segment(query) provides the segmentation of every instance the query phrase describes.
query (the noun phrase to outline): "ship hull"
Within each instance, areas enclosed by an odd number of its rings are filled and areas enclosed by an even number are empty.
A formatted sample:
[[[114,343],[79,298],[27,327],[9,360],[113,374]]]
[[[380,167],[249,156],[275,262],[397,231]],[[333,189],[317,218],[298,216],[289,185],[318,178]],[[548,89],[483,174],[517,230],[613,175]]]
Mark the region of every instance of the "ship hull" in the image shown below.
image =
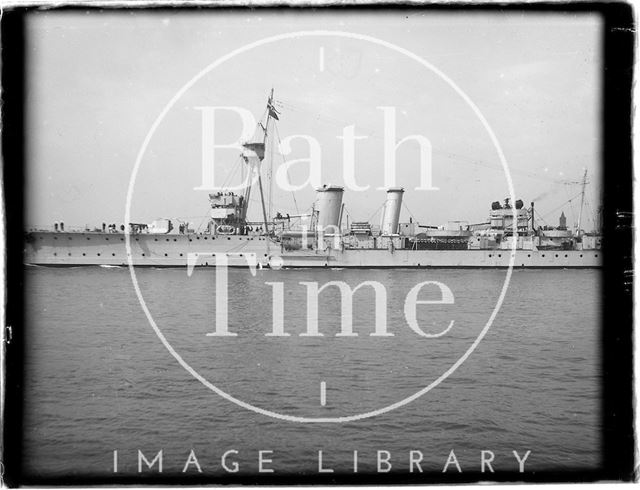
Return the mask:
[[[510,262],[511,250],[421,250],[353,249],[317,251],[283,251],[279,244],[261,236],[230,236],[150,234],[130,235],[131,249],[127,251],[124,234],[118,233],[99,233],[29,232],[26,239],[24,260],[26,264],[53,266],[83,266],[98,265],[127,266],[130,259],[134,266],[163,267],[187,267],[189,258],[194,266],[214,266],[216,260],[212,254],[225,254],[227,265],[234,267],[246,267],[249,262],[246,256],[255,256],[258,265],[267,266],[272,262],[288,268],[507,268]],[[522,268],[601,268],[602,258],[601,250],[516,250],[513,267]],[[281,260],[271,261],[272,257],[281,257]]]
[[[274,246],[266,237],[256,236],[221,235],[217,236],[194,234],[140,234],[130,235],[130,250],[127,250],[125,236],[121,233],[101,233],[93,232],[81,233],[29,232],[26,237],[24,255],[24,263],[30,265],[67,266],[100,265],[127,266],[130,260],[134,266],[163,267],[172,267],[187,266],[189,258],[198,266],[215,265],[215,259],[211,254],[225,254],[229,266],[247,266],[246,256],[254,254],[259,264],[266,265],[270,251],[280,249],[279,245]]]
[[[317,255],[305,254],[282,254],[283,267],[320,267],[343,268],[503,268],[509,268],[512,251],[508,250],[396,250],[392,252],[385,250],[358,250],[333,251],[329,254]],[[601,250],[566,250],[548,251],[516,250],[512,266],[519,268],[601,268]]]

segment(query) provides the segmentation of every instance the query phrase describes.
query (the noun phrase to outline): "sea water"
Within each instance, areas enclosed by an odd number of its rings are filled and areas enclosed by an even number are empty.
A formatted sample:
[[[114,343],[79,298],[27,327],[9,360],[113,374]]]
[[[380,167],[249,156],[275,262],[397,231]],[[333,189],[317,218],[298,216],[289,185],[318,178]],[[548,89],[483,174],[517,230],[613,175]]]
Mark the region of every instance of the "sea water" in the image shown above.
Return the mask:
[[[215,271],[201,268],[189,277],[184,269],[136,269],[136,283],[157,332],[145,314],[128,268],[55,268],[29,267],[25,269],[25,299],[24,470],[26,476],[100,476],[138,474],[141,451],[149,462],[162,450],[163,474],[181,474],[192,451],[204,475],[222,475],[234,461],[240,474],[257,474],[261,466],[282,474],[317,474],[319,450],[325,467],[344,473],[354,472],[354,450],[360,473],[379,471],[379,450],[395,472],[409,472],[411,451],[419,451],[423,471],[441,472],[453,449],[462,471],[480,471],[482,451],[491,451],[494,471],[519,471],[513,451],[522,457],[529,451],[524,471],[594,469],[600,464],[601,423],[600,272],[593,270],[514,270],[501,307],[488,326],[508,274],[503,270],[284,270],[228,270],[228,330],[236,336],[220,337],[206,335],[216,330]],[[374,297],[373,288],[363,287],[353,295],[352,336],[341,336],[343,315],[338,287],[328,287],[318,295],[318,336],[306,336],[309,315],[308,282],[321,285],[338,280],[354,288],[365,280],[384,284],[385,297]],[[413,287],[428,280],[419,297],[433,302],[414,305],[418,324],[430,337],[420,336],[406,321],[407,296]],[[437,380],[467,353],[467,359],[431,389],[415,400],[373,417],[352,420],[348,418],[394,406]],[[275,283],[282,283],[284,334],[272,336],[278,306],[274,302]],[[379,312],[384,312],[388,336],[372,336]],[[344,423],[282,420],[278,415],[302,419],[348,417]],[[456,298],[454,304],[439,304],[443,292],[432,283],[444,284]],[[230,401],[229,397],[276,415],[264,415]],[[186,465],[187,474],[199,473],[195,464]],[[484,331],[484,336],[470,354],[469,349]]]

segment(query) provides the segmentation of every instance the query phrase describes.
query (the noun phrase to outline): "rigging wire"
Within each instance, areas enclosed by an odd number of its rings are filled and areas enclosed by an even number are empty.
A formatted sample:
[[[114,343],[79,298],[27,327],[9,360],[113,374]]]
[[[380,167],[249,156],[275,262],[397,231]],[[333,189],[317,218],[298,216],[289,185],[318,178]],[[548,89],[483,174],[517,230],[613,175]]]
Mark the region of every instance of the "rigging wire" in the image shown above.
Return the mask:
[[[538,222],[540,221],[544,223],[545,226],[549,226],[550,224],[549,222],[545,220],[543,216],[535,216],[535,220]],[[539,224],[538,225],[539,227]]]
[[[374,212],[368,219],[367,222],[372,223],[372,219],[385,205],[384,201]]]
[[[238,169],[242,167],[242,161],[243,163],[242,155],[239,155],[236,160],[232,168],[232,172],[228,173],[226,178],[221,187],[222,189],[226,188],[235,175]]]
[[[440,150],[433,148],[433,153],[442,155],[451,158],[454,164],[471,165],[483,167],[488,169],[503,172],[502,166],[495,164],[488,163],[477,158],[457,153]],[[569,181],[562,179],[556,179],[537,174],[510,166],[509,171],[512,173],[519,174],[530,178],[556,184],[577,185],[583,183],[580,181]],[[322,122],[339,124],[345,126],[353,124],[319,111],[313,109],[313,113],[316,115],[316,119],[323,120]],[[368,137],[379,140],[383,140],[383,137],[370,127],[359,123],[358,127],[368,133]],[[288,110],[296,112],[304,112],[305,108],[282,100],[282,105]],[[310,111],[306,110],[307,114]],[[306,104],[310,107],[312,105]]]
[[[299,214],[298,206],[297,201],[295,196],[295,192],[291,191],[292,196],[294,203],[296,214]],[[279,146],[281,146],[281,140],[279,131],[278,126],[274,124],[278,141]],[[287,165],[286,170],[287,178],[291,183],[291,178],[289,172],[289,168]],[[286,164],[286,160],[285,156],[280,153],[282,157],[284,163]]]
[[[576,223],[576,219],[574,210],[572,202],[573,199],[575,199],[575,198],[571,198],[567,201],[570,207],[572,222],[575,223]],[[565,189],[565,193],[567,196],[568,198],[569,194],[567,185],[563,188]],[[579,196],[581,194],[580,192]]]
[[[590,217],[589,218],[591,222],[592,229],[595,229],[595,224],[597,220],[596,221],[595,213],[593,213],[592,209],[589,202],[588,201],[585,196],[585,207],[588,211],[586,215]]]
[[[544,214],[537,213],[536,218],[537,219],[542,219],[544,222],[544,218],[555,212],[564,206],[568,203],[571,204],[572,201],[579,197],[580,197],[581,193],[578,193],[578,194],[569,199],[550,211],[549,211]]]
[[[417,221],[414,214],[411,211],[406,204],[404,198],[402,203],[406,210],[409,214],[413,222],[417,222]]]
[[[200,223],[196,229],[196,233],[200,232],[203,226],[203,223],[210,217],[207,215],[205,215]]]
[[[258,140],[257,136],[261,133],[258,133],[258,132],[259,127],[262,131],[263,138],[264,139],[259,142],[263,142],[265,137],[267,136],[267,128],[265,128],[262,124],[262,122],[265,118],[268,112],[268,106],[263,112],[261,116],[256,125],[256,128],[253,135],[252,140]]]
[[[267,212],[268,222],[273,222],[273,198],[272,200],[273,192],[273,180],[272,176],[273,166],[273,145],[269,143],[269,156],[267,168],[268,192],[268,197]],[[265,139],[265,145],[267,141],[267,137],[269,130],[270,118],[267,118],[266,126],[264,131]]]
[[[493,165],[478,159],[446,151],[434,150],[434,152],[444,155],[457,164],[475,165],[494,170],[502,170],[499,166]],[[257,137],[259,129],[262,129],[265,141],[269,132],[274,131],[280,146],[282,141],[278,126],[275,121],[271,121],[268,117],[266,127],[262,125],[262,121],[270,108],[266,107],[257,125],[253,140]],[[554,179],[538,175],[522,170],[512,168],[511,171],[532,178],[558,184],[563,184],[567,197],[569,194],[569,186],[582,183]],[[269,219],[273,220],[273,185],[274,146],[270,143],[270,160],[268,170],[269,186]],[[538,219],[546,223],[544,217],[549,215],[568,203],[570,207],[573,220],[575,221],[575,214],[572,201],[582,194],[580,193],[544,215],[537,215]],[[305,109],[288,102],[274,99],[274,104],[287,110],[300,111]],[[242,155],[240,155],[231,172],[227,176],[223,185],[224,188],[235,176],[239,168],[245,168],[237,163],[242,163]],[[345,123],[337,118],[325,114],[321,112],[316,112],[316,119],[338,123]],[[295,193],[291,191],[296,214],[300,213]],[[383,139],[368,127],[362,127],[366,131],[370,131],[369,137]],[[369,218],[369,223],[386,204],[382,203]],[[415,216],[403,200],[403,206],[415,222]],[[287,178],[291,181],[288,165],[286,169]],[[255,203],[257,198],[253,195],[249,202]],[[204,220],[209,216],[205,216],[197,229],[201,229]],[[286,157],[280,153],[283,162],[286,163]],[[345,209],[346,215],[353,219],[350,213]]]

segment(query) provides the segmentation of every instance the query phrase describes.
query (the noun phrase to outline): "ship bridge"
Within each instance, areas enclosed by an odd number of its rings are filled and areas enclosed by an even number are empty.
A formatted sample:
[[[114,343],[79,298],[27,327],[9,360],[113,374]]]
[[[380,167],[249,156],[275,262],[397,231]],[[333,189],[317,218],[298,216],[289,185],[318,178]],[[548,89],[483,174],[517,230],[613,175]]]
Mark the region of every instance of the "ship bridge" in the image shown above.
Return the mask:
[[[530,230],[530,213],[528,209],[524,208],[523,201],[519,199],[515,202],[515,206],[512,206],[507,197],[502,205],[499,201],[492,202],[492,209],[490,215],[490,230],[496,232],[502,232],[506,234],[512,233],[514,219],[517,220],[516,225],[518,234],[528,234]]]

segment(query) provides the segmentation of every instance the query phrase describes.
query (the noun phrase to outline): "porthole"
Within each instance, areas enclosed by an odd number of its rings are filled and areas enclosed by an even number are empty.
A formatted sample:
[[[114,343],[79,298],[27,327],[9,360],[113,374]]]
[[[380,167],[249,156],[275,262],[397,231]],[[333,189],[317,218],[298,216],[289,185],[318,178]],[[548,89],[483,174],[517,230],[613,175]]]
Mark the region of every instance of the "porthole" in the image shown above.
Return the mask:
[[[198,241],[200,238],[200,237],[196,237]]]
[[[174,242],[178,240],[174,238],[173,240]]]
[[[498,257],[501,257],[501,254],[498,254]]]
[[[124,238],[120,238],[121,241],[124,241]]]
[[[109,238],[107,237],[104,238],[106,239],[104,240],[109,241]]]
[[[581,254],[578,256],[581,258],[584,256]]]
[[[86,253],[82,253],[82,256],[86,256]]]
[[[599,257],[598,256],[598,254],[595,254],[595,258]]]
[[[145,255],[145,253],[142,253],[143,258]]]
[[[72,237],[68,237],[69,240],[72,240]]]
[[[560,256],[557,254],[555,254],[556,259],[558,257]]]
[[[492,256],[492,254],[489,254],[490,259]]]
[[[209,238],[205,236],[204,239],[206,240]]]
[[[53,255],[56,256],[57,256],[57,253],[54,252]]]
[[[181,258],[183,255],[183,253],[182,253],[179,254]]]
[[[565,254],[565,258],[569,257],[567,256],[569,255]]]
[[[68,253],[68,256],[71,256],[71,253]]]
[[[111,255],[115,257],[115,253],[111,253],[113,254]]]
[[[543,259],[545,256],[545,254],[542,254]]]
[[[532,256],[529,254],[526,256],[529,258]]]
[[[190,238],[189,237],[189,242],[190,242],[194,241]]]
[[[90,237],[87,237],[87,240],[90,240]]]
[[[166,253],[163,255],[166,257],[169,255]]]
[[[59,237],[54,237],[54,240],[57,240],[58,238]]]
[[[153,240],[157,242],[159,240],[156,238]]]
[[[227,237],[228,240],[231,240],[231,237]]]
[[[98,253],[97,252],[97,256],[100,256],[102,254]]]

